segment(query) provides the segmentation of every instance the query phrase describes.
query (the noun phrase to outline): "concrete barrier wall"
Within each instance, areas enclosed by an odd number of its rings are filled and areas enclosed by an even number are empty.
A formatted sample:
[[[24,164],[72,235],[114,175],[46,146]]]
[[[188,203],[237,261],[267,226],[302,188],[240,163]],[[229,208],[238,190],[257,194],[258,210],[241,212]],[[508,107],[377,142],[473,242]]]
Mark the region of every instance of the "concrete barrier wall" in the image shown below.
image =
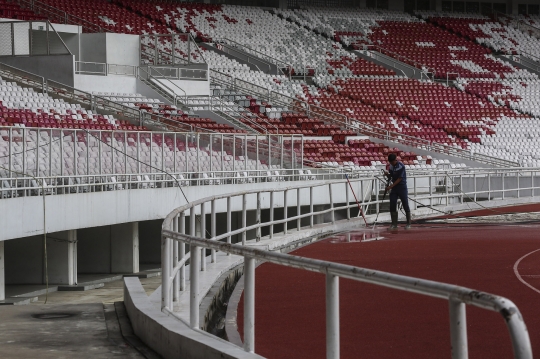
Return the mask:
[[[47,232],[57,232],[70,229],[77,229],[132,222],[162,219],[174,209],[187,203],[177,186],[168,188],[138,189],[46,196],[45,200]],[[43,234],[43,197],[33,196],[0,200],[0,229],[0,240],[4,240]],[[210,196],[260,188],[282,188],[301,184],[301,182],[280,182],[270,183],[265,182],[250,184],[236,184],[183,187],[183,193],[191,201]],[[314,201],[316,205],[329,203],[327,186],[314,189]],[[345,183],[333,185],[334,199],[337,203],[345,201]],[[231,201],[232,211],[242,210],[242,199],[239,195]],[[256,194],[247,195],[248,210],[256,209]],[[216,201],[216,213],[226,212],[226,200]],[[269,193],[261,195],[261,208],[269,208]],[[300,204],[309,206],[309,191],[304,189]],[[283,194],[275,195],[275,208],[283,207]],[[289,193],[288,206],[296,206],[296,193]],[[352,182],[356,193],[361,193],[359,182]]]
[[[45,56],[27,56],[5,57],[0,57],[0,62],[44,77],[47,79],[56,81],[69,86],[74,86],[75,55],[55,55]]]
[[[147,345],[164,358],[217,359],[255,359],[264,358],[256,354],[245,352],[242,348],[199,330],[193,330],[177,318],[162,313],[151,303],[138,278],[134,277],[124,278],[124,303],[135,334]]]

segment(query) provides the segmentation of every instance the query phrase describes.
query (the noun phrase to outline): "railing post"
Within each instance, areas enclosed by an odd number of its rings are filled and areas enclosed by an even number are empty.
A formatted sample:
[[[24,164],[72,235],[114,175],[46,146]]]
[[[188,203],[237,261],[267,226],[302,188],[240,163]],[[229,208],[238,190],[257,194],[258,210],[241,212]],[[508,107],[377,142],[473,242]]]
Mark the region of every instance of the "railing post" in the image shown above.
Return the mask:
[[[185,269],[186,267],[184,263],[180,269],[179,274],[177,277],[178,283],[179,281],[178,287],[180,291],[184,291],[185,289]],[[185,213],[184,211],[180,214],[179,233],[184,234],[186,233],[185,224]],[[186,255],[185,250],[185,243],[180,241],[179,246],[179,260],[182,260],[185,256]]]
[[[242,245],[246,245],[246,234],[247,234],[245,230],[247,219],[247,201],[246,194],[243,194],[242,197],[242,227],[244,230],[242,233]]]
[[[505,198],[505,173],[503,173],[505,172],[501,173],[502,190],[502,200],[506,199]]]
[[[227,224],[227,233],[230,233],[231,231],[231,197],[227,197],[227,220],[226,218]],[[227,243],[231,244],[231,236],[228,236],[227,239]],[[227,253],[228,256],[230,256],[230,253]]]
[[[300,216],[301,214],[301,207],[300,203],[301,199],[300,193],[301,189],[299,188],[297,188],[297,216]],[[301,220],[299,217],[297,220],[297,231],[300,231],[301,229]]]
[[[313,228],[314,226],[314,212],[313,193],[313,186],[311,186],[310,189],[310,228]]]
[[[333,210],[334,206],[332,190],[332,185],[330,184],[328,185],[329,189],[329,200],[332,211],[330,212],[331,214],[331,220],[332,224],[335,224],[335,211]]]
[[[171,262],[171,258],[169,250],[170,248],[169,244],[171,239],[163,235],[162,236],[161,246],[162,270],[162,288],[161,309],[167,308],[171,310],[171,295],[170,284]]]
[[[284,190],[284,219],[285,221],[283,225],[284,231],[285,236],[287,233],[287,223],[286,219],[288,218],[287,203],[287,198],[288,190]]]
[[[190,261],[191,259],[190,270],[190,325],[192,329],[199,328],[199,305],[198,301],[199,281],[200,254],[201,248],[190,244],[190,250],[191,254]]]
[[[261,238],[261,226],[260,228],[261,220],[261,192],[257,192],[257,205],[256,218],[256,222],[259,226],[256,230],[256,241],[259,242]]]
[[[244,266],[244,350],[248,352],[254,352],[255,348],[255,275],[255,270],[256,262],[255,258],[245,257]]]
[[[520,179],[519,172],[516,172],[517,186],[517,198],[520,198]]]
[[[200,204],[200,238],[202,238],[206,239],[206,217],[205,208],[205,204],[204,202]],[[201,248],[201,266],[200,270],[202,271],[206,271],[206,248]]]
[[[174,268],[178,265],[179,259],[179,243],[176,239],[173,242],[173,264],[172,268]],[[177,274],[173,279],[173,301],[177,301],[179,298],[179,273],[177,273]],[[178,221],[179,217],[180,216],[176,215],[173,220],[173,231],[177,233],[178,233]]]
[[[347,218],[349,221],[351,217],[350,215],[349,198],[349,187],[348,183],[345,183],[345,192],[346,196],[347,214]]]
[[[450,180],[450,183],[446,183],[448,184],[445,186],[446,206],[450,205],[449,204],[449,196],[448,185],[452,185],[452,190],[453,188],[453,181],[451,177],[447,173],[447,178],[451,179]],[[462,199],[462,196],[461,197]]]
[[[216,235],[216,214],[215,199],[212,199],[211,204],[211,238],[214,239]],[[211,263],[215,263],[216,261],[216,252],[213,248],[211,251]]]
[[[372,183],[375,187],[376,205],[376,213],[379,214],[380,212],[379,194],[379,179],[375,178]],[[371,199],[371,196],[370,197]]]
[[[269,222],[271,223],[269,227],[269,238],[271,239],[273,238],[274,226],[273,222],[274,220],[274,191],[270,192],[270,204],[269,213],[270,217]]]
[[[467,329],[466,320],[466,309],[465,304],[460,301],[450,297],[449,302],[450,326],[452,359],[468,359]]]
[[[326,274],[326,349],[326,359],[339,359],[340,355],[340,341],[339,308],[339,277],[331,274]]]
[[[492,174],[488,173],[488,201],[492,200],[491,199],[491,175]]]

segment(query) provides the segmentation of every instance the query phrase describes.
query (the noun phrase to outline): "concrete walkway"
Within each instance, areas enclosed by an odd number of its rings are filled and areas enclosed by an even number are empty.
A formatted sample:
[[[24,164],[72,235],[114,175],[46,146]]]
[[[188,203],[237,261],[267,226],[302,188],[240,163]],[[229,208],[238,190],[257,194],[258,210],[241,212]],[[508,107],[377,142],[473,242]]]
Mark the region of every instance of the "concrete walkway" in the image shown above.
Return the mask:
[[[139,352],[125,342],[119,332],[119,327],[106,320],[103,304],[94,304],[58,305],[6,306],[0,307],[0,358],[53,358],[57,359],[86,358],[144,358]]]
[[[29,305],[0,305],[0,358],[52,358],[56,359],[115,358],[155,358],[156,354],[151,352],[133,335],[128,320],[126,336],[126,318],[115,308],[123,299],[123,281],[121,279],[104,283],[103,287],[86,291],[57,291],[38,296],[37,300]],[[141,279],[141,283],[149,296],[161,283],[161,276]]]

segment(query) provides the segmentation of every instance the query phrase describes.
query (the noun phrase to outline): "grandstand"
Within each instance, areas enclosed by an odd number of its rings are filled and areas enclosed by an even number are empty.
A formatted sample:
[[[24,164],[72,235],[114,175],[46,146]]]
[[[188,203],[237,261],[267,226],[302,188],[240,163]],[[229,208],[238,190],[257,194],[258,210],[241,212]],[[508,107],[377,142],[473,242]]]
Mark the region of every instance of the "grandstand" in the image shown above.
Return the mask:
[[[361,351],[371,358],[436,357],[451,353],[452,357],[527,358],[540,355],[538,309],[531,304],[540,291],[537,240],[540,182],[540,13],[534,1],[481,2],[433,1],[265,1],[256,6],[244,2],[153,0],[1,0],[0,9],[0,275],[0,322],[24,324],[29,329],[1,334],[0,357],[34,357],[52,349],[64,357],[83,356],[100,346],[102,357],[233,358],[353,358]],[[389,154],[395,154],[405,168],[413,229],[386,230],[390,220],[387,171]],[[47,335],[58,338],[71,331],[81,346],[51,344]],[[9,304],[25,305],[46,314],[21,315]],[[100,323],[83,333],[78,326],[90,322],[89,309]],[[46,336],[28,317],[49,320]],[[98,344],[98,330],[107,331],[109,344]],[[61,319],[76,317],[74,330]],[[36,338],[35,349],[19,343]],[[98,309],[83,308],[81,303],[99,303]],[[59,301],[60,307],[48,307],[47,300]],[[401,206],[398,218],[410,218]]]

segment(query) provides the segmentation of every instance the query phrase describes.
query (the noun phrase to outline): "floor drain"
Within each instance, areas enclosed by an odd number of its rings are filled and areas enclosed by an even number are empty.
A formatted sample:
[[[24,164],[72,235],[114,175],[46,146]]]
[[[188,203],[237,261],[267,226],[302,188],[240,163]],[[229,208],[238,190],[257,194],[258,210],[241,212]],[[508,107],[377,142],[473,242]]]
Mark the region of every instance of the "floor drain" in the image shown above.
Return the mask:
[[[40,314],[32,314],[31,316],[36,319],[43,319],[47,320],[54,319],[60,319],[72,317],[76,314],[70,313],[42,313]]]

